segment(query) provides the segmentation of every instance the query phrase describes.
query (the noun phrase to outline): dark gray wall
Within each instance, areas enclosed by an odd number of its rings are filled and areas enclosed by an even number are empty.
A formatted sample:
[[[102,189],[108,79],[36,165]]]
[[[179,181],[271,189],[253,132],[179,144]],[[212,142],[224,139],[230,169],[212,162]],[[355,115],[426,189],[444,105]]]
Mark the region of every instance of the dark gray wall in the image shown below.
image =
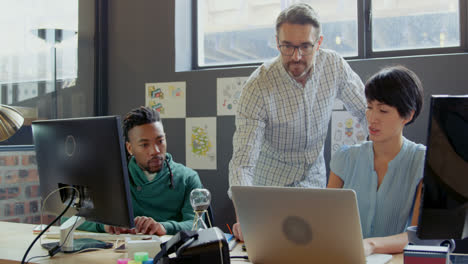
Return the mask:
[[[175,71],[175,0],[164,0],[158,1],[143,0],[139,1],[109,1],[109,114],[124,114],[129,110],[145,103],[144,92],[145,82],[162,82],[187,81],[187,117],[216,117],[216,78],[223,77],[248,76],[256,67],[243,67],[237,68],[179,72]],[[429,98],[429,94],[459,94],[468,93],[468,53],[448,55],[350,61],[351,67],[365,80],[383,66],[395,64],[403,64],[415,71],[421,78],[425,88],[425,102],[426,107],[417,121],[405,130],[405,136],[417,142],[425,143]],[[217,170],[198,170],[201,180],[212,193],[213,197],[212,203],[215,215],[215,224],[226,231],[226,223],[232,225],[235,221],[232,204],[226,194],[228,186],[228,164],[232,154],[232,136],[235,130],[234,117],[217,117]],[[185,119],[167,119],[163,121],[168,137],[168,151],[173,154],[176,160],[185,164]],[[328,163],[330,154],[328,137],[325,156]],[[185,40],[177,40],[177,45],[184,45]],[[184,52],[185,56],[190,56],[190,52]],[[185,61],[179,55],[177,60]]]

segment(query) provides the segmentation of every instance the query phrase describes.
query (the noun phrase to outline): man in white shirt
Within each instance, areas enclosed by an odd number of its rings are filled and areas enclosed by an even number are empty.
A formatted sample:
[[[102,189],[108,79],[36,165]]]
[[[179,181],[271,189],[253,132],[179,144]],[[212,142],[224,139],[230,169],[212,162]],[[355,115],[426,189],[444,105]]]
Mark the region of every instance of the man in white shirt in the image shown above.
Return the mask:
[[[314,10],[309,5],[302,3],[293,5],[282,11],[276,20],[276,31],[277,47],[281,54],[272,61],[266,62],[253,72],[243,89],[236,113],[236,129],[233,140],[233,155],[229,165],[229,185],[258,185],[304,187],[315,187],[322,188],[326,186],[326,169],[323,151],[333,104],[336,98],[341,100],[349,111],[361,121],[364,121],[366,105],[363,82],[342,57],[333,51],[319,48],[323,41],[320,24]],[[243,240],[239,224],[235,223],[234,230],[236,237]]]

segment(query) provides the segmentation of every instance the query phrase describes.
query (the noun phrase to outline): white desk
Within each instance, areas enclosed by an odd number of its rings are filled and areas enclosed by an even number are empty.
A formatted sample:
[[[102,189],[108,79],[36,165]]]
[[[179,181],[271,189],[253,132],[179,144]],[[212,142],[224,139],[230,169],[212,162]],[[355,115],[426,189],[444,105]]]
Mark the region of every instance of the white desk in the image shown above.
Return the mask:
[[[32,231],[35,225],[4,222],[0,222],[0,264],[21,263],[24,254],[30,244],[36,236]],[[75,254],[67,254],[59,253],[52,258],[43,258],[33,259],[31,263],[47,263],[80,264],[84,263],[113,264],[117,263],[117,259],[125,257],[125,253],[116,253],[111,249]],[[48,252],[40,246],[39,239],[26,257],[28,259],[35,256],[42,256],[47,255]],[[57,240],[42,239],[43,243],[56,241]],[[58,231],[58,227],[52,227],[54,231]]]
[[[30,244],[36,236],[32,232],[35,225],[4,222],[0,222],[0,264],[4,264],[21,263],[24,254]],[[117,263],[117,259],[126,257],[126,253],[119,253],[115,252],[111,249],[104,250],[75,254],[66,254],[60,253],[52,258],[44,258],[34,259],[31,263],[80,264],[85,263],[108,264],[113,264]],[[27,256],[28,259],[34,256],[40,256],[47,255],[47,251],[41,247],[38,240]],[[230,254],[232,256],[237,256],[246,255],[246,252],[243,252],[241,248],[242,243],[239,243]],[[390,264],[403,264],[403,254],[395,254]],[[241,259],[231,259],[231,263],[250,263],[249,261]],[[43,239],[43,242],[50,242],[55,240]],[[57,231],[57,227],[53,227],[53,231]]]
[[[234,250],[230,252],[230,255],[233,256],[244,256],[248,254],[242,250],[242,244],[244,243],[238,243],[238,244],[234,249]],[[400,254],[394,254],[392,260],[387,263],[388,264],[403,264],[403,255],[402,253]],[[234,258],[236,259],[231,259],[231,263],[252,263],[248,261],[249,260]]]

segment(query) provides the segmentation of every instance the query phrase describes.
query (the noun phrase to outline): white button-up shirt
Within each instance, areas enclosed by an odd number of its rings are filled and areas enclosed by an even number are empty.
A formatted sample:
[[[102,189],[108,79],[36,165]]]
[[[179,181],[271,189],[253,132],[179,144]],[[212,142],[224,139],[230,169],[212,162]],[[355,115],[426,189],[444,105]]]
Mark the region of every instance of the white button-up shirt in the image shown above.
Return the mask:
[[[229,185],[257,185],[311,187],[326,187],[326,168],[323,154],[324,146],[333,105],[336,98],[340,99],[346,107],[360,122],[365,121],[366,100],[364,94],[364,85],[359,77],[342,57],[335,52],[330,50],[320,49],[316,54],[314,66],[304,86],[293,79],[283,67],[280,56],[262,65],[252,73],[243,89],[236,113],[236,129],[233,139],[233,155],[229,165]]]

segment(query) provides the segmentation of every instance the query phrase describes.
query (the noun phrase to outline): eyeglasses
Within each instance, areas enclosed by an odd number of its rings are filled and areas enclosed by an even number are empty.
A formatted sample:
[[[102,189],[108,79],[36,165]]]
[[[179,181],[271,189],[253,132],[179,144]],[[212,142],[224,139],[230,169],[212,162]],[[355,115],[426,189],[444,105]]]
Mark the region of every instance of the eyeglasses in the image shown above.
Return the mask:
[[[314,48],[315,44],[305,43],[306,44],[297,45],[299,46],[287,44],[283,45],[278,45],[281,53],[282,54],[286,56],[291,56],[293,55],[295,50],[298,49],[298,51],[301,56],[305,55],[309,55],[313,53]]]

